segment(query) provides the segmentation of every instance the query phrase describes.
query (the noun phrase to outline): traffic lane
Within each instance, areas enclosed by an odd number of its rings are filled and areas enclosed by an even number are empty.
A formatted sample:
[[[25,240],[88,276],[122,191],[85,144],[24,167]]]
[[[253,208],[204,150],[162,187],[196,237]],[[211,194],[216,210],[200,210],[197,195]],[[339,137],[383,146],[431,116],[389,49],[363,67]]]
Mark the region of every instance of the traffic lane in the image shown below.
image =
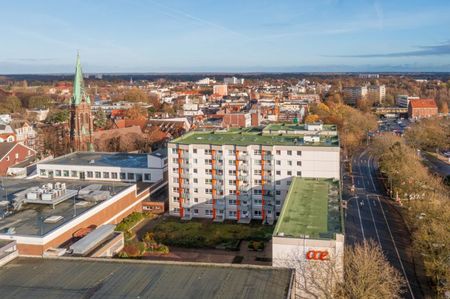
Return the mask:
[[[352,199],[347,202],[346,219],[345,229],[346,231],[346,237],[345,239],[347,244],[352,246],[362,242],[364,238],[361,228],[361,224],[357,209],[357,200]]]
[[[409,287],[415,298],[422,298],[422,292],[416,276],[415,269],[414,260],[412,256],[410,234],[400,214],[386,197],[382,196],[377,196],[377,209],[375,211],[377,214],[376,218],[384,219],[384,223],[380,222],[380,229],[389,241],[381,241],[388,251],[386,255],[395,267],[405,276],[406,276]],[[383,190],[381,183],[377,178],[373,158],[369,158],[367,165],[367,174],[371,176],[371,183],[375,190]],[[412,298],[411,293],[407,296]]]

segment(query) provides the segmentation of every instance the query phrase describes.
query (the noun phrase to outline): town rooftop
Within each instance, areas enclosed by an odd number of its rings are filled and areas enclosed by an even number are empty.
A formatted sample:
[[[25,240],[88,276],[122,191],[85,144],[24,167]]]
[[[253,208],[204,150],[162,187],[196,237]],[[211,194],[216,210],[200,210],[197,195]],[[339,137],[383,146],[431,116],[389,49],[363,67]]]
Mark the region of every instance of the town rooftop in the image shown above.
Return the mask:
[[[339,183],[330,179],[318,179],[294,177],[287,195],[279,218],[274,231],[274,236],[280,236],[300,238],[334,239],[336,233],[342,233],[342,221],[340,208]]]

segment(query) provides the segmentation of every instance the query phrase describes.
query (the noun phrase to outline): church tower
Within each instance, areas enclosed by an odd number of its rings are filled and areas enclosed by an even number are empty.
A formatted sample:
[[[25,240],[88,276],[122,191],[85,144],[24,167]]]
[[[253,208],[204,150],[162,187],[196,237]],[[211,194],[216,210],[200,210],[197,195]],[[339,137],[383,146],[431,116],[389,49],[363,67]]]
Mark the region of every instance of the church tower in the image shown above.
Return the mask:
[[[91,103],[90,98],[85,91],[83,77],[79,54],[77,55],[75,75],[73,85],[73,92],[71,100],[70,115],[70,139],[72,150],[79,151],[93,151],[93,122],[91,110]]]

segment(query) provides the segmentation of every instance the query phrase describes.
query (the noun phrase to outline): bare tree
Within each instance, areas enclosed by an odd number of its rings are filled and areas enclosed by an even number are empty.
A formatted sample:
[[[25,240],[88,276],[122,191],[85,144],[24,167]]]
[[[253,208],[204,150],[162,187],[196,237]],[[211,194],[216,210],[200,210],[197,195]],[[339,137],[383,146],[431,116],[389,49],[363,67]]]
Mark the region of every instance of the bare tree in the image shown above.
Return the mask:
[[[404,281],[399,272],[389,264],[379,245],[372,241],[364,241],[363,243],[350,247],[345,250],[344,267],[344,282],[341,283],[336,298],[355,298],[353,299],[384,298],[388,299],[395,298],[399,298],[404,284]]]

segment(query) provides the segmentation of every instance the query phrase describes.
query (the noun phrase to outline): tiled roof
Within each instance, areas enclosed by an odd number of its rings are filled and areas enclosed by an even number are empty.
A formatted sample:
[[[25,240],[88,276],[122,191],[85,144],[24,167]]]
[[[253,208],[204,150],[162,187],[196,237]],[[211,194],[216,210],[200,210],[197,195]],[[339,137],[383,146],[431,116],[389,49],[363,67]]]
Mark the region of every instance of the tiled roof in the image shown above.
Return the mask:
[[[409,101],[412,108],[438,108],[434,99],[413,99]]]

